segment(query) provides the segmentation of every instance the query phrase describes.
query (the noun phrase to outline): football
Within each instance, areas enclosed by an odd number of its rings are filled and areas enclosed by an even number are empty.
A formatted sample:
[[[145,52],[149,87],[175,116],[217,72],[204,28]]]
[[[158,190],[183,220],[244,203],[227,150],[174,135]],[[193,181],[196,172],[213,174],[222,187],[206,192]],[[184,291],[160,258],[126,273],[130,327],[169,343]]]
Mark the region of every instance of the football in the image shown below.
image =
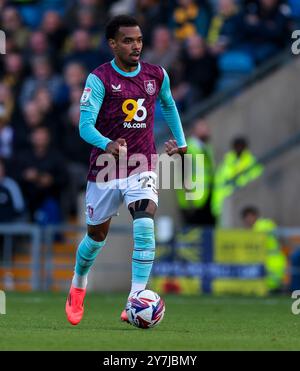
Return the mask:
[[[165,310],[165,304],[158,294],[153,291],[149,290],[143,290],[137,292],[129,298],[126,306],[126,310],[129,322],[133,325],[139,328],[145,329],[152,328],[158,325],[162,320],[164,316]]]

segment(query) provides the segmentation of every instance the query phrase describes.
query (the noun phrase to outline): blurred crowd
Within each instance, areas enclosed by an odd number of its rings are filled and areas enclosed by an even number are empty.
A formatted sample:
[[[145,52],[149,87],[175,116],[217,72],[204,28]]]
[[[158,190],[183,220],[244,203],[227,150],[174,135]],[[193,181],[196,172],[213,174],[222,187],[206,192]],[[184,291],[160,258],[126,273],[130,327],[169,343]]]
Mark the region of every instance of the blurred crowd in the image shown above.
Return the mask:
[[[193,105],[198,104],[216,92],[229,87],[244,76],[252,73],[255,68],[285,48],[290,41],[291,32],[300,24],[300,8],[298,0],[181,0],[174,1],[142,0],[48,0],[34,1],[18,0],[12,1],[0,0],[0,29],[6,33],[6,54],[0,57],[0,222],[25,217],[42,224],[58,223],[65,218],[76,213],[76,196],[85,186],[90,146],[81,140],[78,134],[79,102],[87,74],[99,65],[113,59],[104,37],[104,25],[111,16],[124,13],[135,15],[141,24],[144,37],[144,60],[164,67],[170,75],[172,92],[181,114]]]

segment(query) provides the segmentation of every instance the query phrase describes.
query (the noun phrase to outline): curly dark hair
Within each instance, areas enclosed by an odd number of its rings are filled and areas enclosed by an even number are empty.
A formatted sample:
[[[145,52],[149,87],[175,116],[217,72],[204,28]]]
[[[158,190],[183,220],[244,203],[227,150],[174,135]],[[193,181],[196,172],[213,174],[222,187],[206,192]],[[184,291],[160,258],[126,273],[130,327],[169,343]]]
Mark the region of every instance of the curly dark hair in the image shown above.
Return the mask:
[[[106,39],[108,40],[110,39],[114,39],[120,27],[129,27],[140,26],[137,20],[133,17],[129,15],[118,15],[111,19],[107,24],[105,30]]]

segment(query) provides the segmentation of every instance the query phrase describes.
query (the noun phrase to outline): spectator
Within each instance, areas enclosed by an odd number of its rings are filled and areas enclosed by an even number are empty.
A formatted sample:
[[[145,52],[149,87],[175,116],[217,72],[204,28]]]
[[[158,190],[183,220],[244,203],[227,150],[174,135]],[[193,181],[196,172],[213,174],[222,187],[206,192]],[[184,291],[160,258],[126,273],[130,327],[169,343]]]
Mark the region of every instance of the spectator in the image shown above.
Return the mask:
[[[29,34],[29,30],[23,25],[20,15],[17,9],[11,6],[8,6],[3,9],[1,16],[2,29],[13,39],[14,43],[17,48],[21,49],[26,47]]]
[[[24,106],[24,110],[23,111],[26,127],[25,131],[29,132],[42,125],[43,121],[43,117],[42,112],[39,107],[37,102],[33,100],[31,100]]]
[[[248,53],[253,59],[255,63],[259,64],[280,51],[285,45],[288,32],[288,18],[280,12],[279,1],[277,0],[259,0],[258,6],[249,7],[247,11],[244,12],[242,25],[243,25],[242,33],[243,35],[243,40],[238,48]]]
[[[78,87],[80,88],[81,92],[85,82],[87,74],[85,67],[81,64],[77,62],[71,62],[65,66],[63,73],[64,83],[60,92],[60,96],[59,100],[61,105],[68,105],[71,99],[70,95],[73,88]]]
[[[161,1],[157,0],[136,0],[134,6],[133,10],[140,26],[144,30],[143,34],[143,38],[144,46],[147,47],[151,44],[151,36],[154,29],[163,23],[163,14],[162,9],[163,5]]]
[[[31,133],[31,140],[32,146],[30,149],[19,154],[19,160],[18,158],[20,183],[27,201],[32,220],[43,224],[50,223],[59,223],[62,217],[60,207],[62,192],[67,180],[66,175],[66,168],[64,159],[60,153],[56,149],[51,146],[51,139],[49,131],[46,127],[38,127]]]
[[[239,10],[238,6],[236,4],[236,0],[219,0],[218,2],[216,15],[215,13],[211,21],[208,33],[207,41],[210,49],[216,55],[220,54],[233,47],[238,43],[241,36],[240,28],[241,26]]]
[[[25,56],[26,56],[28,61],[30,61],[32,57],[41,56],[45,56],[50,57],[53,50],[50,45],[47,36],[43,31],[39,30],[38,31],[32,32],[30,35],[29,42],[29,46],[28,51],[26,48],[26,52]]]
[[[99,23],[96,17],[96,12],[95,12],[93,7],[89,7],[85,6],[86,7],[80,7],[77,12],[77,28],[87,31],[92,39],[91,42],[93,48],[98,48],[101,43],[102,35],[99,25]]]
[[[204,155],[204,170],[202,167],[198,169],[199,173],[197,175],[197,169],[190,164],[189,169],[193,169],[192,174],[189,174],[187,168],[185,168],[184,175],[185,179],[184,186],[191,177],[193,182],[197,182],[198,189],[192,192],[195,199],[191,200],[187,200],[185,188],[176,190],[178,203],[184,223],[187,225],[214,226],[215,222],[215,219],[211,211],[211,200],[215,167],[214,162],[214,158],[210,142],[210,129],[205,119],[200,118],[195,121],[192,130],[192,135],[187,140],[188,150],[187,154],[191,154],[193,156],[191,161],[196,165],[196,155]]]
[[[103,63],[107,61],[107,54],[101,54],[100,52],[93,49],[92,41],[90,35],[86,30],[79,29],[74,31],[71,37],[71,51],[64,57],[63,64],[65,66],[71,62],[76,62],[81,64],[88,70],[92,70],[98,66],[98,65]]]
[[[266,245],[266,260],[265,264],[267,277],[266,278],[267,287],[271,293],[278,292],[282,291],[284,282],[284,278],[286,271],[287,266],[287,262],[286,257],[281,250],[281,248],[275,234],[277,226],[273,220],[260,217],[258,209],[252,206],[243,208],[241,215],[245,228],[251,229],[256,232],[266,233],[265,247]]]
[[[37,107],[38,107],[38,111],[40,111],[45,118],[49,117],[49,121],[52,120],[57,119],[55,111],[55,107],[54,107],[51,95],[48,89],[44,87],[39,87],[35,92],[33,101],[35,102]]]
[[[34,99],[30,101],[24,106],[22,118],[20,120],[13,123],[15,133],[14,140],[14,146],[16,151],[22,150],[31,145],[31,136],[33,131],[40,126],[46,126],[50,132],[53,144],[57,148],[61,148],[63,144],[62,132],[63,128],[62,121],[59,113],[54,105],[49,91],[45,88],[38,88],[35,93]]]
[[[32,60],[36,57],[44,57],[49,59],[57,71],[57,65],[56,67],[57,62],[54,56],[55,49],[51,48],[47,35],[43,31],[38,30],[31,33],[29,37],[29,43],[27,48],[23,51],[24,59],[27,68],[30,69],[31,63],[32,65]]]
[[[3,70],[1,74],[1,82],[8,86],[12,89],[13,96],[17,102],[19,94],[24,79],[25,73],[25,69],[24,62],[22,56],[19,52],[12,52],[4,55],[4,66]]]
[[[197,34],[188,38],[186,44],[186,48],[183,53],[184,73],[184,80],[190,84],[192,90],[191,99],[192,99],[191,103],[197,103],[212,94],[215,88],[218,76],[217,60],[209,51],[203,38]]]
[[[71,86],[70,91],[70,105],[74,104],[78,104],[82,95],[82,87],[78,85],[73,85],[75,86]]]
[[[0,11],[1,13],[6,5],[7,1],[8,0],[0,0]]]
[[[65,66],[64,73],[64,79],[68,87],[81,86],[83,85],[85,81],[87,76],[87,72],[85,68],[82,64],[75,62],[73,62]]]
[[[174,29],[174,34],[177,39],[181,41],[185,40],[190,37],[198,34],[205,38],[207,34],[209,22],[209,15],[206,7],[202,5],[198,5],[198,2],[194,0],[176,0],[177,5],[172,14],[171,23],[172,29]]]
[[[28,102],[24,105],[22,119],[21,121],[14,122],[13,125],[15,130],[14,143],[15,150],[18,151],[24,149],[30,145],[30,137],[33,130],[42,125],[44,121],[44,117],[37,103],[33,100]]]
[[[176,64],[172,66],[168,72],[170,78],[171,88],[172,94],[175,101],[177,107],[180,112],[185,112],[190,106],[190,102],[192,101],[190,84],[184,79],[185,69],[185,65],[184,67],[183,61],[178,60]]]
[[[60,14],[56,11],[50,10],[45,12],[43,18],[41,26],[41,30],[45,33],[49,42],[51,49],[55,50],[60,53],[64,45],[65,40],[68,34],[67,30],[64,26]]]
[[[80,23],[84,30],[87,27],[83,24],[89,23],[85,20],[80,20],[79,12],[83,9],[87,9],[92,12],[95,18],[96,22],[99,27],[103,28],[105,24],[107,16],[106,8],[110,6],[113,1],[86,0],[74,0],[69,4],[69,8],[66,13],[65,20],[69,30],[73,31],[79,28]]]
[[[11,178],[6,175],[4,160],[0,159],[0,223],[5,223],[12,222],[17,220],[24,214],[25,208],[23,196],[18,184]]]
[[[0,84],[0,156],[7,159],[11,157],[13,148],[13,130],[10,124],[14,106],[14,102],[12,97],[11,90],[5,84]]]
[[[41,57],[35,57],[32,62],[33,76],[26,79],[23,85],[20,98],[22,108],[28,101],[32,99],[34,95],[36,90],[41,87],[44,87],[48,89],[54,102],[55,103],[59,104],[59,92],[62,86],[62,78],[58,75],[54,73],[50,60],[46,57],[39,56]]]
[[[224,201],[228,197],[233,194],[234,190],[239,187],[243,187],[247,184],[260,176],[263,171],[263,167],[257,161],[255,157],[250,151],[247,140],[243,137],[237,137],[232,142],[232,149],[226,153],[221,163],[218,167],[216,172],[214,186],[212,202],[212,210],[216,218],[220,218],[222,214]]]
[[[175,64],[178,57],[179,48],[177,43],[172,39],[172,35],[168,28],[164,26],[159,26],[154,30],[152,39],[152,43],[151,47],[145,52],[144,57],[145,61],[153,64],[157,64],[165,68],[167,71]]]
[[[39,112],[41,113],[42,125],[47,126],[51,133],[52,141],[55,144],[56,148],[62,148],[63,142],[62,134],[63,126],[60,112],[56,106],[54,105],[53,100],[49,91],[45,88],[41,87],[36,90],[33,101],[35,102]]]

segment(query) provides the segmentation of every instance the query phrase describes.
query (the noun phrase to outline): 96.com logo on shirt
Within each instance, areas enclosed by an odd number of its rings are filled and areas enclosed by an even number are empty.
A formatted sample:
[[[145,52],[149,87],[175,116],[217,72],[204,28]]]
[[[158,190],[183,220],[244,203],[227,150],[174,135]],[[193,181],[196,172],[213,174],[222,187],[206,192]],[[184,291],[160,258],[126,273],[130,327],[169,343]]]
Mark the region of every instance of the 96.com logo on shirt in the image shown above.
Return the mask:
[[[147,111],[143,104],[145,100],[146,99],[140,99],[136,100],[132,99],[128,99],[123,102],[122,106],[122,110],[126,115],[125,119],[123,124],[124,128],[146,128],[146,124],[147,123],[143,122],[147,117]]]

